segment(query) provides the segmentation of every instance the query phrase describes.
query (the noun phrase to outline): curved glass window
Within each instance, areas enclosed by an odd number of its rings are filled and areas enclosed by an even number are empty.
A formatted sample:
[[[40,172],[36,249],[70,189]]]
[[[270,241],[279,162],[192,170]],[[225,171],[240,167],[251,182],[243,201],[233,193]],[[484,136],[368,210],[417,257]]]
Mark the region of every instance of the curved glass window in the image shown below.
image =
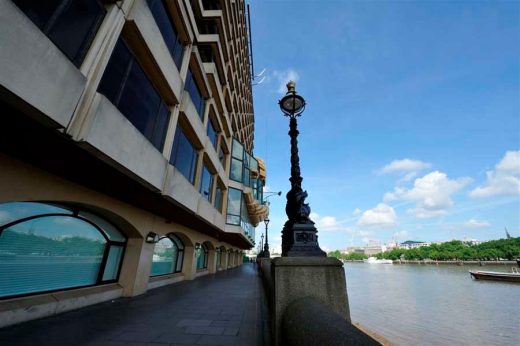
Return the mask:
[[[105,220],[95,216],[100,224],[81,216],[81,213],[50,204],[21,202],[0,204],[0,298],[31,294],[87,286],[117,281],[126,239],[117,229]],[[108,236],[107,228],[114,234],[115,241]]]
[[[155,244],[152,263],[152,267],[150,276],[154,276],[170,274],[182,271],[182,266],[184,250],[184,246],[181,240],[173,234],[170,234],[162,238]]]
[[[197,243],[195,249],[196,253],[197,269],[203,269],[207,268],[208,256],[208,250],[206,245]]]

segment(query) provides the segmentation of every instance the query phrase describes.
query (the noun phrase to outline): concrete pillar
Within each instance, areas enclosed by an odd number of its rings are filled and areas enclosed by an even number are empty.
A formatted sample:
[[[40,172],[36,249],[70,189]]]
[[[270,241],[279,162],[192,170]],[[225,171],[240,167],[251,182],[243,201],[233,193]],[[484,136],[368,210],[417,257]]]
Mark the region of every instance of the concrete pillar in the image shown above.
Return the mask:
[[[347,295],[345,275],[342,262],[335,258],[331,257],[280,257],[272,260],[271,273],[273,281],[274,313],[274,323],[275,345],[282,345],[282,321],[285,310],[290,303],[297,299],[307,297],[311,297],[325,305],[331,310],[350,322],[350,315]]]
[[[228,269],[230,264],[229,261],[230,253],[226,251],[226,252],[223,253],[224,259],[223,269],[227,270]]]
[[[154,244],[147,243],[141,238],[129,238],[127,242],[123,264],[120,276],[119,282],[123,287],[123,296],[135,296],[146,292],[148,285],[153,256]]]
[[[208,250],[208,272],[212,274],[216,273],[217,270],[216,265],[216,251],[214,250]]]
[[[182,272],[184,276],[185,280],[193,280],[195,277],[196,271],[196,267],[195,248],[192,246],[185,246],[184,253],[184,260]]]

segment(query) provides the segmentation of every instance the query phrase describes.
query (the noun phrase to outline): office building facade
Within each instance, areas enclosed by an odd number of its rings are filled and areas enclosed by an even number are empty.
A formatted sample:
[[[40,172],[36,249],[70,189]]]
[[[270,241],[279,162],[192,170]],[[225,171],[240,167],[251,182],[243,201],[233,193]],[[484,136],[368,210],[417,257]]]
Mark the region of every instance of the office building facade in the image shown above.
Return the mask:
[[[266,178],[264,162],[253,155],[254,121],[246,6],[243,0],[52,0],[0,0],[0,327],[120,297],[132,297],[157,287],[214,273],[241,265],[243,252],[254,245],[254,227],[267,216],[268,210],[262,203],[262,190]]]

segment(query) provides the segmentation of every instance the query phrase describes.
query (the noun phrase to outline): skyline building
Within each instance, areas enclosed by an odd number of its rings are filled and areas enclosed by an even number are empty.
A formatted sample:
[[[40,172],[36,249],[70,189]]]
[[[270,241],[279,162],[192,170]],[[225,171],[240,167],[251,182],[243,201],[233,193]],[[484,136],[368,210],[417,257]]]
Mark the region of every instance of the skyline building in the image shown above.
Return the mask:
[[[247,11],[244,0],[219,1],[185,0],[64,0],[44,2],[33,0],[8,0],[0,2],[0,103],[2,118],[0,133],[0,327],[50,315],[117,298],[140,295],[151,289],[242,265],[243,252],[254,246],[255,226],[267,216],[268,208],[263,202],[263,188],[266,178],[265,162],[253,155],[254,123]]]

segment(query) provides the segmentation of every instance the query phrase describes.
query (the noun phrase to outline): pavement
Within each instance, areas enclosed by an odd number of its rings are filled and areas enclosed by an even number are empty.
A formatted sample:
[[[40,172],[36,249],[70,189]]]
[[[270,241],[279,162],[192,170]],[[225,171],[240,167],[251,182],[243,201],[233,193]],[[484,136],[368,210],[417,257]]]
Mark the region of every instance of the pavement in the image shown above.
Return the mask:
[[[122,298],[62,314],[0,329],[0,346],[72,345],[113,346],[128,345],[133,346],[150,345],[154,346],[167,345],[228,345],[251,346],[270,345],[268,315],[266,301],[260,277],[255,264],[245,263],[240,267],[198,278],[192,281],[186,281],[151,290],[143,295],[131,298]]]

